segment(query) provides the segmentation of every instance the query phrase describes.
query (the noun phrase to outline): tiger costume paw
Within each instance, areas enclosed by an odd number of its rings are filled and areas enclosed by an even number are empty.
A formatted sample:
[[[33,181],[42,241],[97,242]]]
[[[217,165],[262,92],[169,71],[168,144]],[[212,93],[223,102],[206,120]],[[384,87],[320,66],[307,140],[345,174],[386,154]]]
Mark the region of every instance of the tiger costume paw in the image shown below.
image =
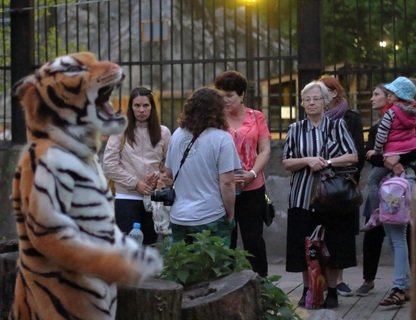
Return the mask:
[[[160,273],[163,269],[163,260],[161,256],[157,250],[151,247],[144,246],[142,249],[143,250],[142,254],[142,258],[140,260],[140,266],[141,280],[143,280],[152,276]]]

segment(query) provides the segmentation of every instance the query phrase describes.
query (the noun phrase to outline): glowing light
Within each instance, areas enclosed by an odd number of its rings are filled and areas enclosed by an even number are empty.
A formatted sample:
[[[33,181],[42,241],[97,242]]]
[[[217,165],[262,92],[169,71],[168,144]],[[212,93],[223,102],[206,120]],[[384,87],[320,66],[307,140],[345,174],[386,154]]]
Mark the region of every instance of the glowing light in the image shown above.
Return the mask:
[[[380,47],[385,48],[387,46],[387,42],[383,40],[384,41],[380,41],[379,44]]]

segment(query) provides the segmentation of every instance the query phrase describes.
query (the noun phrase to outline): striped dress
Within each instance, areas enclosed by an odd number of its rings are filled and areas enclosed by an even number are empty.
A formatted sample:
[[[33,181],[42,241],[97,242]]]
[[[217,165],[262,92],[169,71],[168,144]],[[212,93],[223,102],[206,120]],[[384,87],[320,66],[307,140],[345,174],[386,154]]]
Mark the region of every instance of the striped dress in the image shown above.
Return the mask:
[[[283,152],[282,159],[323,156],[326,160],[346,154],[356,154],[357,152],[352,138],[343,119],[332,121],[325,116],[318,126],[314,127],[311,122],[307,119],[299,121],[290,125],[288,130]],[[300,208],[309,210],[310,202],[314,179],[314,172],[308,166],[292,173],[290,181],[289,208]],[[321,147],[326,139],[326,147]]]

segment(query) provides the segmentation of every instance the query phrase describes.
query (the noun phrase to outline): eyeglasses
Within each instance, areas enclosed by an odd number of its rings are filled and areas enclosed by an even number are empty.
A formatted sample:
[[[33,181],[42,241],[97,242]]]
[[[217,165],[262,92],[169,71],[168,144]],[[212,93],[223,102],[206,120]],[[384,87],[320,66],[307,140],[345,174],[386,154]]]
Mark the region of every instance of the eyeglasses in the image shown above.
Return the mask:
[[[317,96],[312,97],[306,96],[307,97],[303,97],[303,99],[302,99],[304,103],[309,103],[313,101],[315,103],[321,100],[323,100],[323,97],[315,97]]]

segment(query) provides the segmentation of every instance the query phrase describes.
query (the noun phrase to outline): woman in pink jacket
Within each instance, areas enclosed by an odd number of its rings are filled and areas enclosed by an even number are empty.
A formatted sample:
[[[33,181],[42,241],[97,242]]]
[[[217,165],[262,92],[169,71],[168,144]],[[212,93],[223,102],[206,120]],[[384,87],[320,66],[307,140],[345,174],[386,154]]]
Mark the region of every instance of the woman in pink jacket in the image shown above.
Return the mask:
[[[159,173],[159,165],[165,158],[171,134],[168,128],[160,124],[152,91],[143,87],[133,89],[130,95],[127,112],[128,126],[123,134],[110,136],[105,149],[103,161],[103,168],[106,176],[114,181],[116,191],[115,196],[115,213],[116,223],[123,232],[128,233],[132,228],[134,222],[140,222],[144,237],[143,244],[147,245],[156,242],[157,238],[155,231],[151,212],[146,212],[143,203],[143,197],[150,194],[156,186]]]

